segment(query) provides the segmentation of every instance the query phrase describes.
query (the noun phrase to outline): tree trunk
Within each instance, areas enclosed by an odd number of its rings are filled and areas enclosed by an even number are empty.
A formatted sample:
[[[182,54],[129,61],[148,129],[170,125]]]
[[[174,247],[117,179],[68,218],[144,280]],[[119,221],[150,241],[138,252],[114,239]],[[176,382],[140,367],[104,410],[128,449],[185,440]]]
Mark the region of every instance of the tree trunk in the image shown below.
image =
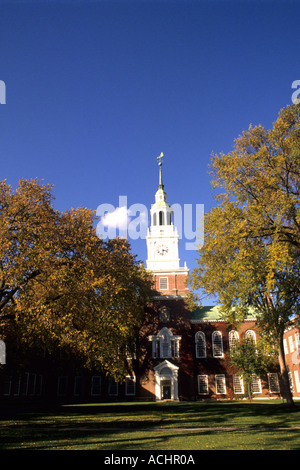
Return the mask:
[[[284,350],[283,343],[283,332],[284,334],[283,330],[280,334],[279,343],[279,358],[280,374],[283,387],[283,392],[284,397],[287,401],[287,406],[291,407],[295,406],[290,388],[288,372],[287,366],[286,366]]]

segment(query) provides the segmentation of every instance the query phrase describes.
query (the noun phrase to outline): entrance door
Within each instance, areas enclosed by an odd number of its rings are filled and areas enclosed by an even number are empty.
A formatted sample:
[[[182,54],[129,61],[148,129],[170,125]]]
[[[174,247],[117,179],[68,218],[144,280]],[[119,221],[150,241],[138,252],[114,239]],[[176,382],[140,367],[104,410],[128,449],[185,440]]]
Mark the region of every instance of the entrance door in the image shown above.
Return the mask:
[[[162,389],[161,390],[161,398],[164,400],[171,399],[171,381],[169,380],[163,380],[161,384]]]

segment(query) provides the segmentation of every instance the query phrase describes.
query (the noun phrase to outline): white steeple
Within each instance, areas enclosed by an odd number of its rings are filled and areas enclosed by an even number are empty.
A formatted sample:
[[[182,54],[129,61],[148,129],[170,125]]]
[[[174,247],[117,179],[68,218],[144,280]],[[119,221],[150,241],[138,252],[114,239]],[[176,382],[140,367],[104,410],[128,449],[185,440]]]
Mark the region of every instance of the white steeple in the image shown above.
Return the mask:
[[[159,184],[155,196],[155,202],[152,206],[150,211],[151,215],[151,225],[148,231],[146,239],[147,243],[147,250],[148,254],[147,259],[147,268],[155,272],[168,270],[169,271],[178,270],[180,267],[180,262],[178,248],[178,244],[179,238],[177,230],[172,221],[173,211],[171,206],[167,201],[167,195],[164,190],[164,186],[162,182],[162,161],[163,153],[158,157],[159,163]]]

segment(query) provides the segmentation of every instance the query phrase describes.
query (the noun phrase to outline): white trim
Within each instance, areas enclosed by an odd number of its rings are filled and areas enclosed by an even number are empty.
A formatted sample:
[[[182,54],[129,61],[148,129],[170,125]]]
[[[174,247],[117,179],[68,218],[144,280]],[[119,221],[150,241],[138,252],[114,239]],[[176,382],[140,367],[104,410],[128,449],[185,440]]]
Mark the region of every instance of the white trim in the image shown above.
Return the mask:
[[[173,364],[167,360],[166,360],[154,367],[155,377],[155,393],[157,401],[162,399],[162,382],[166,380],[170,380],[171,390],[171,400],[178,400],[178,371],[179,367]],[[162,373],[164,369],[168,369],[171,373]]]
[[[225,374],[215,374],[215,380],[216,394],[221,395],[226,395],[226,381]],[[220,390],[221,387],[221,392]]]
[[[208,375],[201,374],[197,376],[198,380],[198,394],[201,395],[208,395],[209,393],[208,379]],[[202,383],[204,391],[201,391],[200,381],[202,381]]]
[[[128,396],[135,396],[136,394],[136,376],[134,375],[127,375],[125,378],[125,395]],[[128,390],[128,383],[130,379],[133,385],[133,391],[131,394]]]
[[[224,357],[223,342],[223,336],[221,332],[217,330],[215,330],[212,334],[212,343],[213,357],[216,358],[220,358]],[[217,337],[218,339],[219,344],[217,344],[216,339]],[[218,350],[220,347],[220,354],[218,354]]]

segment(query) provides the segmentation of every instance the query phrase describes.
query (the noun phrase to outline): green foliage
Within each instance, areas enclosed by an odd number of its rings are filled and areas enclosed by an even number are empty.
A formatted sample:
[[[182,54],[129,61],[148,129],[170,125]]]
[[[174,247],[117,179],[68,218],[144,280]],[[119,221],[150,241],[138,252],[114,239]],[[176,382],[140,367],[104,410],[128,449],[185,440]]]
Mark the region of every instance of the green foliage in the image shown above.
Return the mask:
[[[233,151],[228,154],[212,155],[211,165],[212,185],[219,190],[217,197],[218,205],[205,216],[205,244],[199,251],[198,266],[191,275],[190,284],[193,289],[204,289],[208,295],[215,296],[221,305],[223,316],[230,324],[239,324],[247,315],[250,308],[256,315],[259,327],[269,337],[276,341],[282,358],[281,365],[281,373],[287,375],[282,348],[282,340],[284,331],[292,319],[300,315],[300,160],[300,104],[287,107],[280,111],[278,118],[270,130],[265,130],[262,125],[251,127],[236,139]]]
[[[274,364],[277,358],[276,351],[272,348],[270,348],[269,343],[265,342],[262,338],[256,343],[252,338],[245,337],[242,342],[235,342],[231,352],[231,363],[236,367],[238,374],[242,376],[246,385],[246,394],[251,400],[252,394],[252,389],[251,384],[253,375],[259,376],[267,372]]]

